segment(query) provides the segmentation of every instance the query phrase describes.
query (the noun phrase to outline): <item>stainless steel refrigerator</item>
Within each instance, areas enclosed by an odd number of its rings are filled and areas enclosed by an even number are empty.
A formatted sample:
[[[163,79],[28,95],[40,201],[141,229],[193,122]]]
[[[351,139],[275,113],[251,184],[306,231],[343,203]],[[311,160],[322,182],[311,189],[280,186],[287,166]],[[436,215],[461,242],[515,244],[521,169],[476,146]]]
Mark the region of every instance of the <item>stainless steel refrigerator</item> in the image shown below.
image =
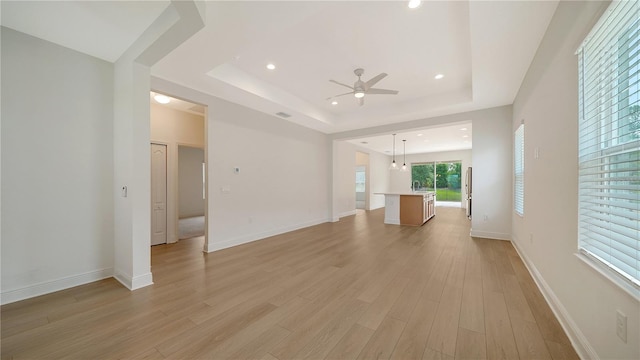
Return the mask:
[[[466,171],[465,181],[466,203],[466,214],[469,219],[471,219],[472,215],[472,167],[468,167]]]

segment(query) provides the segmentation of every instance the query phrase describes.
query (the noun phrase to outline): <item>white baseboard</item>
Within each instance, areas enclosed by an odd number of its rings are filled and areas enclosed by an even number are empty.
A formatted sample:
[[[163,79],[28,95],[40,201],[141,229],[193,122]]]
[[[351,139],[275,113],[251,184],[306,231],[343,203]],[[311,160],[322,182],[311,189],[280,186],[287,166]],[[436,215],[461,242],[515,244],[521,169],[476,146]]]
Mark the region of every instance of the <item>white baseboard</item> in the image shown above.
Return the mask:
[[[30,298],[58,291],[89,283],[111,277],[113,276],[113,268],[105,268],[84,273],[44,282],[12,290],[3,291],[0,296],[0,302],[2,305]]]
[[[140,288],[148,286],[153,284],[152,274],[151,272],[141,275],[133,277],[127,274],[120,272],[116,271],[113,277],[128,289],[132,291]]]
[[[329,219],[323,218],[325,219],[321,219],[293,225],[271,230],[247,235],[234,238],[229,240],[213,242],[210,239],[206,251],[208,253],[256,241],[269,237],[300,229],[324,223],[329,222]]]
[[[587,359],[598,360],[600,359],[596,352],[590,344],[587,339],[573,320],[562,303],[560,301],[541,275],[535,266],[518,245],[518,238],[514,236],[512,243],[517,252],[527,268],[537,286],[567,335],[576,352],[581,359]]]
[[[474,237],[491,239],[502,240],[506,240],[510,241],[511,239],[511,234],[499,233],[492,232],[478,231],[474,231],[472,228],[469,236]]]
[[[348,216],[356,215],[357,211],[356,209],[349,211],[339,214],[339,218],[345,217]]]

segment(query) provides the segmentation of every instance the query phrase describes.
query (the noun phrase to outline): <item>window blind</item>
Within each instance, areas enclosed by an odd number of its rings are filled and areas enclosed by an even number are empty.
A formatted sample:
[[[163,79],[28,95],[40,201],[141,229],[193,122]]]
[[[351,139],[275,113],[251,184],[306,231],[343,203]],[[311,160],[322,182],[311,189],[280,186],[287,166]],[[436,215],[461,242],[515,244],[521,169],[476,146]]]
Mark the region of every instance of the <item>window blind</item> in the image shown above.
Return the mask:
[[[515,177],[514,186],[514,208],[517,214],[524,215],[524,124],[521,124],[515,132],[514,147],[514,173]]]
[[[640,78],[640,1],[621,1],[612,3],[578,50],[579,86],[579,237],[578,242],[580,251],[617,273],[636,288],[640,288]]]

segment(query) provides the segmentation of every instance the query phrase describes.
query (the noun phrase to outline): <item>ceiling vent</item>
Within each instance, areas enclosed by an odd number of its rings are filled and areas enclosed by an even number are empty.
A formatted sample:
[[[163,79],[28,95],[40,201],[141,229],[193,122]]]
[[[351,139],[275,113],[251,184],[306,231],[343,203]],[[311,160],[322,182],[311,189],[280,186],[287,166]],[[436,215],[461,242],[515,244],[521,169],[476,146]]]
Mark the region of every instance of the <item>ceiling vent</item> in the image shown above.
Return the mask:
[[[275,114],[283,118],[287,118],[291,117],[291,115],[283,112],[279,112]]]

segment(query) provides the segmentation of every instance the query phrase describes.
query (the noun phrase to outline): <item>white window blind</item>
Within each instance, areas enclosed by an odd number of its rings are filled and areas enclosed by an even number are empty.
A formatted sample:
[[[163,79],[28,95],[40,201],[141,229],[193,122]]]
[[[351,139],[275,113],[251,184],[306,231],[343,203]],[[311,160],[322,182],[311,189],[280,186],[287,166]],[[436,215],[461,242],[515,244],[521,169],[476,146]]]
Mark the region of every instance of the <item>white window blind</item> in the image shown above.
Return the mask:
[[[583,253],[617,273],[637,290],[640,286],[640,94],[640,1],[621,1],[612,3],[578,50],[579,81],[579,248]]]
[[[524,124],[521,124],[515,132],[514,151],[514,174],[515,178],[514,185],[514,207],[517,214],[524,215],[524,143]]]

